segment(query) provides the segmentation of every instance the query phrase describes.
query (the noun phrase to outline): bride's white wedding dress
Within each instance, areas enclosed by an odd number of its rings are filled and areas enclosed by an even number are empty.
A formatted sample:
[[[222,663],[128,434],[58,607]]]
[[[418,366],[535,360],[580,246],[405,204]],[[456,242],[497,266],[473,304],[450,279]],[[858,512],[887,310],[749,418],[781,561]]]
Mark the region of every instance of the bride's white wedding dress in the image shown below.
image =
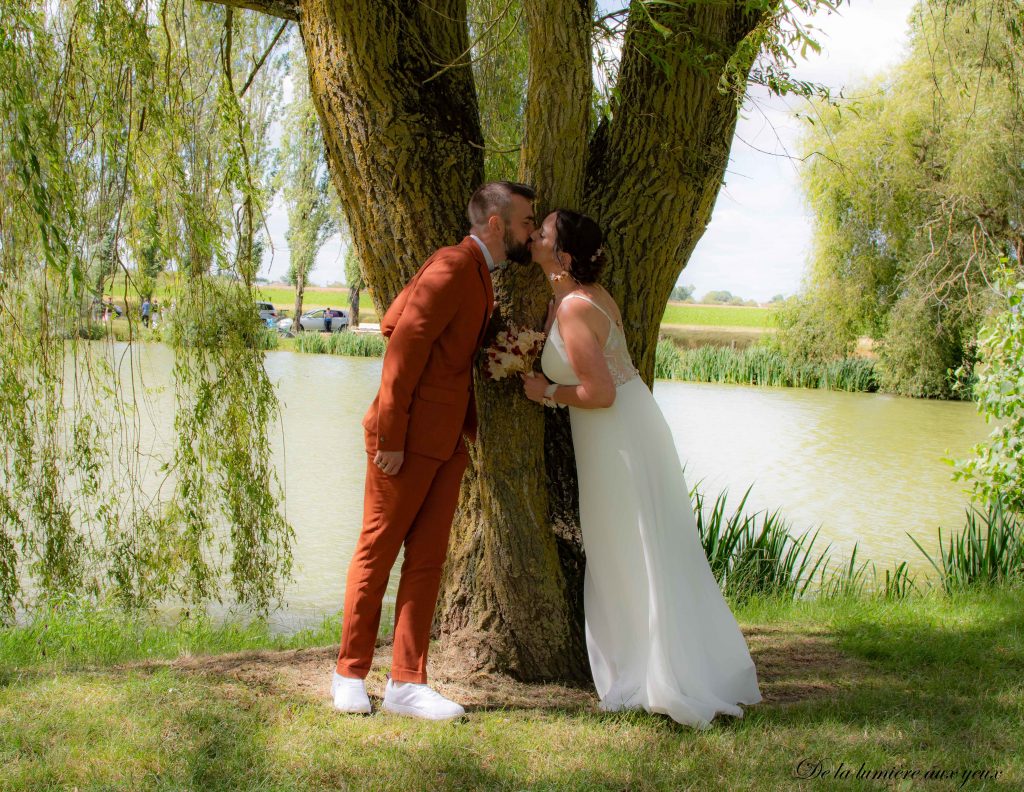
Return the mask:
[[[719,590],[701,545],[683,473],[670,430],[651,392],[640,378],[629,356],[623,330],[598,304],[574,292],[567,297],[587,300],[606,316],[611,324],[604,353],[617,388],[615,403],[607,409],[569,408],[579,484],[581,526],[586,557],[584,592],[587,645],[593,677],[603,710],[639,709],[666,714],[681,723],[705,729],[718,712],[742,717],[741,705],[761,701],[755,669],[740,629]],[[542,356],[542,368],[548,379],[563,385],[579,385],[554,319]]]

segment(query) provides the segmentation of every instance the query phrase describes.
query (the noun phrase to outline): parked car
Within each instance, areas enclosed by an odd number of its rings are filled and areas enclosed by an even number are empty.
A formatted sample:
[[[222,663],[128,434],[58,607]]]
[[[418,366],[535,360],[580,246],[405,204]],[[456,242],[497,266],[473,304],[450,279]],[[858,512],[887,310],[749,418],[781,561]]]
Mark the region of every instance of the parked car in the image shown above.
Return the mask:
[[[271,302],[256,301],[255,304],[261,319],[267,327],[274,328],[280,319],[281,315]]]
[[[324,332],[324,315],[325,309],[317,309],[302,313],[300,324],[303,331]],[[336,332],[347,330],[349,325],[349,314],[346,310],[332,309],[331,331]],[[277,329],[283,333],[292,332],[294,322],[290,317],[277,322]]]

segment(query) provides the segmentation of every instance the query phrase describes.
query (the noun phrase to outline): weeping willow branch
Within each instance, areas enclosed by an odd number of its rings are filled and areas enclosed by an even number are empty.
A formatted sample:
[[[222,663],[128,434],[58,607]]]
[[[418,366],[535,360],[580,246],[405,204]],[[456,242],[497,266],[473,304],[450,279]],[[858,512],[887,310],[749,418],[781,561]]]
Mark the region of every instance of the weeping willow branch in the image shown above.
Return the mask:
[[[266,178],[265,130],[276,103],[267,86],[280,79],[280,64],[269,57],[285,28],[246,14],[230,19],[219,53],[213,22],[223,22],[223,10],[161,2],[159,26],[147,27],[152,10],[146,1],[86,0],[54,5],[35,0],[5,2],[0,39],[0,203],[0,618],[42,597],[114,594],[123,604],[141,608],[167,598],[199,604],[222,597],[222,581],[229,579],[234,601],[265,611],[278,599],[291,568],[292,528],[284,521],[267,431],[279,408],[264,366],[251,285],[258,259],[254,218]],[[173,266],[181,286],[162,338],[173,346],[176,446],[167,454],[142,447],[143,420],[155,410],[136,341],[156,339],[135,317],[144,282]],[[236,204],[243,205],[243,223],[236,241],[240,281],[210,275],[211,263],[224,261],[225,230]],[[113,283],[123,296],[128,343],[115,343],[100,301]],[[244,106],[231,86],[235,59],[257,63],[246,81]],[[216,74],[219,57],[225,79],[218,91],[192,80],[192,74]],[[245,30],[245,39],[231,40],[235,24]],[[145,254],[153,274],[141,270]],[[146,466],[161,471],[155,481]]]

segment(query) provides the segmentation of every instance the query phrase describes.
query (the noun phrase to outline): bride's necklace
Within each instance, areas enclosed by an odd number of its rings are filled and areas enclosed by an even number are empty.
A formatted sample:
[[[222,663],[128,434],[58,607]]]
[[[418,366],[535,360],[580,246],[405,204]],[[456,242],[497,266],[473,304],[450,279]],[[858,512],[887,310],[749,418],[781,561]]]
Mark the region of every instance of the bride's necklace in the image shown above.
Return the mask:
[[[567,271],[563,270],[559,273],[552,273],[549,277],[555,298],[559,302],[570,294],[582,290],[583,285]],[[559,295],[560,287],[566,291]],[[571,281],[571,286],[564,281]]]

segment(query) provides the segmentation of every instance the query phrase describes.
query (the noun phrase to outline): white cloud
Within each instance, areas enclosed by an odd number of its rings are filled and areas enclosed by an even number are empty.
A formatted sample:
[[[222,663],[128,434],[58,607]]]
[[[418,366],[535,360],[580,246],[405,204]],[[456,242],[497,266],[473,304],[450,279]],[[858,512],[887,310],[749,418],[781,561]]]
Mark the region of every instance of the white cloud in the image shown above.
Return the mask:
[[[774,97],[755,91],[737,126],[726,179],[707,230],[678,281],[695,286],[697,297],[713,289],[726,289],[745,298],[766,300],[776,293],[793,294],[799,289],[811,241],[812,220],[802,199],[797,178],[798,163],[789,157],[796,154],[801,125],[793,116],[801,101]],[[816,35],[823,52],[799,63],[793,73],[798,78],[827,85],[836,92],[863,81],[898,62],[905,55],[909,16],[917,0],[855,0],[836,14],[816,16],[811,22],[817,29]]]

